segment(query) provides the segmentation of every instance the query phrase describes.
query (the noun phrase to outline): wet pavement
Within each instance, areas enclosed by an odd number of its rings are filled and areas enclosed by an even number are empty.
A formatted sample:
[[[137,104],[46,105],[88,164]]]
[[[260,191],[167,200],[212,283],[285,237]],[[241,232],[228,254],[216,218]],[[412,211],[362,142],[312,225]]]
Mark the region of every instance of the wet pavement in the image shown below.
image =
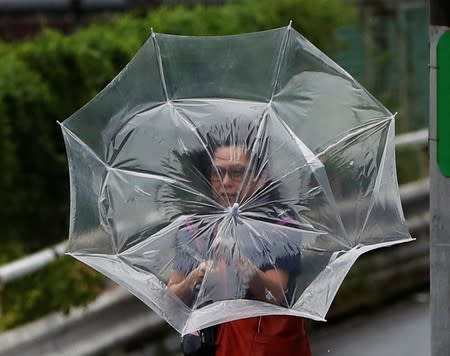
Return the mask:
[[[341,322],[333,322],[312,332],[311,337],[313,356],[430,356],[430,328],[429,297],[428,293],[418,293],[394,304],[347,319]]]

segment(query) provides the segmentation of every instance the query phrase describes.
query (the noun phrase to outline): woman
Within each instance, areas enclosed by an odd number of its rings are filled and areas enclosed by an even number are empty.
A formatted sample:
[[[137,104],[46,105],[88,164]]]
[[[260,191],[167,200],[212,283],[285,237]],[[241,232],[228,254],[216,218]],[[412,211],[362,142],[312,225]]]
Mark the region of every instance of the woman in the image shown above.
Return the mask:
[[[226,299],[246,298],[255,299],[282,306],[288,306],[293,289],[293,281],[300,272],[300,252],[287,256],[281,256],[270,262],[261,257],[249,239],[240,239],[239,252],[224,249],[221,245],[227,240],[221,229],[207,229],[200,222],[188,224],[179,231],[177,255],[173,264],[173,270],[168,283],[168,288],[188,305],[211,302]],[[302,318],[287,316],[263,316],[236,320],[218,325],[215,335],[215,348],[200,351],[197,355],[235,356],[252,355],[311,356],[310,347]],[[213,145],[213,165],[203,173],[207,175],[216,201],[226,207],[236,202],[255,201],[254,196],[264,196],[263,191],[269,187],[264,162],[252,160],[247,146],[237,144],[237,140],[227,140],[223,143]],[[254,205],[265,212],[260,216],[282,225],[297,223],[288,213],[279,211],[262,198]],[[210,288],[216,292],[208,293],[207,288],[198,289],[205,277],[207,270],[214,270],[225,278],[216,277],[216,282],[221,288]],[[234,229],[233,236],[241,236],[240,231],[247,231],[238,218],[228,229]],[[208,260],[208,251],[219,251],[212,262]],[[221,252],[227,260],[222,266],[218,261]],[[234,204],[234,214],[239,209]],[[197,260],[192,256],[201,256]],[[197,238],[201,233],[202,239]]]

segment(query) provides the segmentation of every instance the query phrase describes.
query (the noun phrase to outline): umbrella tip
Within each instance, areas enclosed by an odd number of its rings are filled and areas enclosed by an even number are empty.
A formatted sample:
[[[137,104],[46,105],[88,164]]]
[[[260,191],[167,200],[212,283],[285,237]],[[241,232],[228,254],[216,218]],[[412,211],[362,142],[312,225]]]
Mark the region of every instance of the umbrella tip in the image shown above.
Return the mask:
[[[233,217],[237,217],[239,214],[239,204],[235,202],[231,208],[230,210],[231,214]]]
[[[290,20],[288,25],[288,29],[291,29],[292,27],[292,20]]]
[[[150,28],[151,32],[151,37],[155,37],[156,35],[153,29],[153,27]]]

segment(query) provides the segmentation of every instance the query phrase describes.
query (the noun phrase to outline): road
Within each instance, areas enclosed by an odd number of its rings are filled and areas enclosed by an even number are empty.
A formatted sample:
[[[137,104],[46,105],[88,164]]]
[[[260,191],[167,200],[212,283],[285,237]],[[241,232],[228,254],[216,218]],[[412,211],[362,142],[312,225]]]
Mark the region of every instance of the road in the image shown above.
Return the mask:
[[[311,342],[314,356],[430,356],[430,332],[429,297],[428,293],[420,293],[405,298],[397,303],[369,312],[364,315],[359,315],[341,322],[330,323],[311,333]]]
[[[429,294],[424,292],[408,296],[395,303],[378,308],[364,315],[359,314],[351,318],[347,318],[340,322],[330,322],[320,325],[320,328],[314,328],[310,335],[313,356],[430,356],[430,330],[429,307]],[[159,350],[154,342],[125,355],[130,356],[158,356],[168,354]],[[164,341],[166,351],[178,349],[179,341],[179,336],[174,334]],[[181,356],[181,354],[172,351],[171,355]]]

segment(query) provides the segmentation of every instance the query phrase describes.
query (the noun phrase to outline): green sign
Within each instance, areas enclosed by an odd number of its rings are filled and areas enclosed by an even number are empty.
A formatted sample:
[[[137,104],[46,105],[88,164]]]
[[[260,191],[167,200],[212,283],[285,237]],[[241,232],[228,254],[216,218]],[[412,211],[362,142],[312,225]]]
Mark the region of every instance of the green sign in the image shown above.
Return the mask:
[[[437,162],[441,171],[444,176],[450,177],[450,30],[440,37],[437,47]]]

